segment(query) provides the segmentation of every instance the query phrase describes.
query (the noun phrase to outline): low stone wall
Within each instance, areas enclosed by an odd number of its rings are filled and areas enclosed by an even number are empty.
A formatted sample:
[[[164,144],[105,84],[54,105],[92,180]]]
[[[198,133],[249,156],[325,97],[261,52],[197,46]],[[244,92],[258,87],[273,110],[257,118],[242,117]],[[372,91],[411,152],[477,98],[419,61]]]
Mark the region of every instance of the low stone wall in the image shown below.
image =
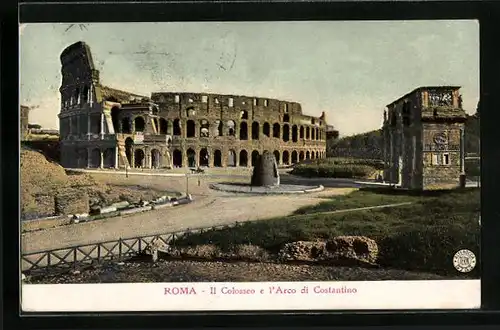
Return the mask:
[[[93,216],[86,212],[75,212],[58,216],[54,216],[53,218],[44,218],[22,222],[22,232],[47,229],[65,225],[82,223],[120,216],[125,216],[138,213],[186,204],[190,203],[193,199],[190,194],[175,199],[175,201],[170,201],[171,197],[163,196],[166,198],[159,198],[156,202],[163,201],[159,204],[146,202],[147,205],[128,208],[129,204],[128,202],[123,202],[115,203],[111,206],[106,207],[101,210],[101,212]],[[64,199],[61,192],[60,199],[66,203],[70,200],[68,199]],[[77,197],[80,194],[75,194],[70,197],[71,198]],[[102,212],[102,210],[107,210],[106,212]]]
[[[66,216],[61,216],[57,217],[46,219],[48,218],[26,221],[21,221],[21,231],[24,232],[48,229],[65,225],[69,225],[71,223],[71,219]]]

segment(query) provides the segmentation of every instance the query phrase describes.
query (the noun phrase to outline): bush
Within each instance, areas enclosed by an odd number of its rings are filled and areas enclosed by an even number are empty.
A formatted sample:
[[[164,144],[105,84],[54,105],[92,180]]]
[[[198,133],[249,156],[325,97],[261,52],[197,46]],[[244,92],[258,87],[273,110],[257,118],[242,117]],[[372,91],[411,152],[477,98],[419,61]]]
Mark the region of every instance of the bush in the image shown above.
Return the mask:
[[[384,168],[384,165],[382,161],[375,159],[338,158],[325,158],[327,159],[308,160],[304,161],[299,164],[296,164],[291,172],[291,174],[309,177],[319,177],[342,178],[366,178],[370,176],[375,172]]]
[[[304,176],[309,177],[318,177],[341,178],[364,178],[368,177],[374,173],[376,169],[370,166],[366,165],[334,165],[324,164],[320,165],[306,164],[302,164],[295,166],[291,173],[291,174]]]
[[[469,249],[478,256],[477,260],[479,261],[480,244],[480,233],[479,228],[465,228],[462,226],[451,225],[447,226],[435,226],[418,229],[409,229],[386,237],[378,241],[379,249],[379,263],[381,266],[408,270],[413,271],[420,271],[431,272],[442,275],[452,275],[457,274],[457,270],[453,267],[453,257],[456,252],[462,249]],[[478,262],[474,270],[465,275],[472,277],[478,277],[480,266]]]

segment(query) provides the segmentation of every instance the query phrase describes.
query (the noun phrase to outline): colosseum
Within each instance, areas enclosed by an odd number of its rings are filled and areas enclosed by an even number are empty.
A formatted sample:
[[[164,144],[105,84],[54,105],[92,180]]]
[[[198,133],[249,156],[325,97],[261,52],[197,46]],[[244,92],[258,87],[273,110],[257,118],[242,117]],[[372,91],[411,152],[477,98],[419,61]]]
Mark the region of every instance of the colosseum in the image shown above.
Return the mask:
[[[259,154],[266,150],[272,151],[281,167],[307,159],[322,158],[326,156],[326,120],[324,112],[319,118],[303,114],[300,103],[258,97],[197,93],[155,92],[149,97],[115,89],[100,84],[99,71],[95,69],[90,49],[84,42],[76,42],[61,52],[62,72],[60,124],[61,164],[67,168],[169,168],[190,166],[211,167],[252,166]]]

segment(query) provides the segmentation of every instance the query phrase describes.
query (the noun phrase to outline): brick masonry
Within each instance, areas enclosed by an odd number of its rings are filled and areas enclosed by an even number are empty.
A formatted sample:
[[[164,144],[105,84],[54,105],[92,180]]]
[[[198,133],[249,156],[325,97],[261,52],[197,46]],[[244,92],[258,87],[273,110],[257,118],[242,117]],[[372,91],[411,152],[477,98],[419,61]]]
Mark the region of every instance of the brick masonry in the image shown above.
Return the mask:
[[[387,110],[384,114],[383,134],[384,138],[384,159],[387,167],[384,173],[384,180],[394,183],[399,184],[404,188],[415,189],[446,189],[460,186],[460,176],[464,171],[464,125],[466,116],[459,93],[459,87],[451,86],[441,86],[439,87],[421,87],[409,93],[387,106]]]

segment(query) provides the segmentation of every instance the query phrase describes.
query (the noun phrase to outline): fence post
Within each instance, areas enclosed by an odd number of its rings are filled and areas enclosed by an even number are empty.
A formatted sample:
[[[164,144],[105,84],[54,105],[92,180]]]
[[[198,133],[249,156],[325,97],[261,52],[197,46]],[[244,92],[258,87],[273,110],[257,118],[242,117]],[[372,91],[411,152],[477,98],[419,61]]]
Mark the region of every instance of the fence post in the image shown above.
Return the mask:
[[[98,243],[97,250],[97,259],[98,263],[100,263],[101,257],[101,243]]]
[[[120,236],[119,241],[119,254],[118,259],[121,260],[122,254],[122,239]]]
[[[47,267],[50,267],[51,263],[51,254],[49,251],[47,254]]]
[[[77,249],[79,248],[75,247],[73,250],[73,259],[74,257],[73,264],[73,268],[76,269],[77,267]]]

